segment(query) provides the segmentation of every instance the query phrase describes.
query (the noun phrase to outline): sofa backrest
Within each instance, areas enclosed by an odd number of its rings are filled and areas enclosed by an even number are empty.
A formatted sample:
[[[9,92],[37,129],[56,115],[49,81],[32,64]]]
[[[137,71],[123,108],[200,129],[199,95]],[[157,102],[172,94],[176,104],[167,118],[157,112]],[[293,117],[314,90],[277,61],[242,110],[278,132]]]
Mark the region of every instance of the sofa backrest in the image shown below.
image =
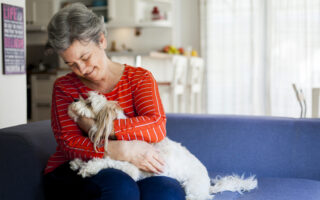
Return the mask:
[[[320,180],[320,119],[301,119],[266,117],[225,116],[205,115],[167,114],[167,133],[168,137],[183,144],[205,164],[211,174],[219,173],[228,174],[235,173],[240,174],[244,173],[248,175],[254,174],[260,177],[285,177],[304,178]],[[0,184],[0,199],[9,199],[40,200],[44,199],[42,187],[42,172],[50,155],[54,153],[56,145],[50,125],[50,121],[41,121],[33,123],[7,128],[0,130],[0,169],[1,173]]]
[[[261,177],[285,177],[306,178],[320,180],[320,119],[296,119],[290,118],[268,117],[232,116],[169,114],[167,124],[167,136],[172,139],[182,143],[204,163],[211,174],[220,173],[254,174]]]

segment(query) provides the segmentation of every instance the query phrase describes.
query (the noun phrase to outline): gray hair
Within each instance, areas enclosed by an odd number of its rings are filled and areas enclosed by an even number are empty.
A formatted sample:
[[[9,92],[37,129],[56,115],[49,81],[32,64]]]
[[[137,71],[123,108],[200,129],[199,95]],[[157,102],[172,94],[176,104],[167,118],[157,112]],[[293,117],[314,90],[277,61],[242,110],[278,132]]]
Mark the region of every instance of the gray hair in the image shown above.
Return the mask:
[[[48,32],[48,43],[58,52],[66,50],[75,40],[82,42],[88,42],[93,41],[97,44],[99,44],[99,40],[102,32],[106,37],[106,33],[107,33],[103,18],[99,17],[85,6],[84,4],[80,3],[73,3],[63,8],[53,16],[49,23],[47,28]]]

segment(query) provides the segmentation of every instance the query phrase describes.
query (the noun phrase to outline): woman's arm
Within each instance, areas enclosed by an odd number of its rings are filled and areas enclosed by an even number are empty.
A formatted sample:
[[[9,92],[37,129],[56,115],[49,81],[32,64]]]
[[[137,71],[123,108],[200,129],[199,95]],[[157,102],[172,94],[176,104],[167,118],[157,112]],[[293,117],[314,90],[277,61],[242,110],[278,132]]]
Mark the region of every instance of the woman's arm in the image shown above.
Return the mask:
[[[108,143],[108,150],[104,153],[112,158],[112,159],[117,160],[126,161],[130,162],[140,169],[149,172],[155,173],[159,173],[163,172],[164,162],[159,154],[154,147],[146,142],[137,140],[133,141],[109,140]],[[84,117],[80,117],[77,122],[79,126],[83,131],[88,132],[94,123],[94,120],[89,118]]]
[[[137,116],[126,119],[115,120],[114,123],[115,136],[116,136],[118,140],[140,140],[152,143],[161,141],[166,135],[166,118],[165,114],[160,97],[158,89],[157,84],[151,73],[145,70],[138,71],[138,69],[136,73],[139,80],[135,83],[129,83],[133,85],[130,89],[126,90],[129,94],[132,92],[133,100],[132,98],[134,110]],[[121,104],[120,101],[120,106],[124,108],[132,105]],[[126,96],[125,92],[122,96]]]
[[[127,161],[131,163],[140,169],[144,171],[155,173],[159,173],[163,172],[164,164],[163,158],[162,158],[157,150],[150,144],[146,142],[137,140],[131,141],[109,140],[108,149],[107,155],[116,160]]]
[[[68,106],[73,102],[74,98],[79,98],[79,95],[75,88],[72,87],[72,82],[68,79],[63,77],[63,78],[57,80],[54,85],[52,99],[51,124],[55,137],[61,151],[64,152],[66,158],[71,160],[76,158],[80,158],[84,160],[90,159],[94,157],[104,157],[104,147],[99,147],[97,152],[94,151],[93,144],[87,136],[85,136],[76,123],[69,117],[68,112]]]

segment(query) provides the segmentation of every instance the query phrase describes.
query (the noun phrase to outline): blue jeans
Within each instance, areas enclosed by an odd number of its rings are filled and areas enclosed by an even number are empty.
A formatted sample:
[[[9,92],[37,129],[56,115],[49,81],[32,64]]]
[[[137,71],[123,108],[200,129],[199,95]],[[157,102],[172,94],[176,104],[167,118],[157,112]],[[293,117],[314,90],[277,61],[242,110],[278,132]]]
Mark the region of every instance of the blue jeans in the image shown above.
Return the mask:
[[[102,170],[95,176],[87,178],[83,178],[70,169],[69,163],[65,163],[53,171],[44,176],[44,183],[46,199],[51,200],[58,200],[66,199],[70,200],[74,199],[81,200],[185,200],[185,193],[179,182],[177,180],[163,176],[156,176],[147,178],[136,182],[129,176],[125,173],[119,170],[110,168]]]

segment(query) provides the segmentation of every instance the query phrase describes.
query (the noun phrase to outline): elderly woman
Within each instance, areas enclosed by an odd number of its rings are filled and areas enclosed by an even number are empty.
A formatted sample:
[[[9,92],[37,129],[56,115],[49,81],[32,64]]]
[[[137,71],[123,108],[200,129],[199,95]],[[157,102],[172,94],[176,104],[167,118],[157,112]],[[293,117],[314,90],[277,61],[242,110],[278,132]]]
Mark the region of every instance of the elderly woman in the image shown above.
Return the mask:
[[[114,159],[131,162],[142,170],[159,174],[165,166],[162,159],[156,150],[149,143],[159,142],[166,136],[166,119],[156,83],[151,73],[142,68],[125,65],[113,62],[106,57],[105,50],[107,46],[105,25],[101,19],[83,5],[79,3],[74,3],[60,10],[51,20],[48,26],[48,38],[50,44],[70,67],[72,72],[55,80],[52,99],[52,128],[58,145],[55,152],[50,158],[44,173],[45,192],[48,199],[74,199],[127,200],[150,199],[154,200],[185,199],[185,192],[177,181],[168,177],[158,176],[152,177],[136,182],[123,172],[115,169],[104,169],[94,176],[89,178],[81,178],[76,172],[71,170],[69,166],[69,161],[78,158],[86,160],[96,157],[103,157],[107,155]],[[70,104],[81,96],[87,98],[88,91],[97,91],[105,96],[109,100],[117,101],[128,118],[114,121],[114,130],[117,140],[109,140],[108,151],[101,146],[96,153],[87,133],[92,123],[90,119],[82,118],[76,123],[67,115],[67,109]]]

